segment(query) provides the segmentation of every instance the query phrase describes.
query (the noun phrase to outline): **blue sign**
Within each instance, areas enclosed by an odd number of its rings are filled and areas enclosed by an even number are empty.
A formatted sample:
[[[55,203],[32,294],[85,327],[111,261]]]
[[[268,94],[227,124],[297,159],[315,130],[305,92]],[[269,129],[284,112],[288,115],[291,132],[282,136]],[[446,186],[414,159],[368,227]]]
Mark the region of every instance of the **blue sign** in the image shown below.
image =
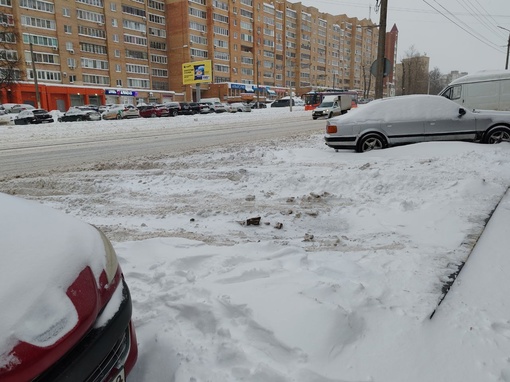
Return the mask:
[[[105,94],[107,95],[126,96],[137,96],[139,92],[135,91],[126,90],[112,89],[105,89]]]
[[[246,88],[244,84],[240,84],[232,83],[231,86],[232,89],[236,89],[245,90]]]

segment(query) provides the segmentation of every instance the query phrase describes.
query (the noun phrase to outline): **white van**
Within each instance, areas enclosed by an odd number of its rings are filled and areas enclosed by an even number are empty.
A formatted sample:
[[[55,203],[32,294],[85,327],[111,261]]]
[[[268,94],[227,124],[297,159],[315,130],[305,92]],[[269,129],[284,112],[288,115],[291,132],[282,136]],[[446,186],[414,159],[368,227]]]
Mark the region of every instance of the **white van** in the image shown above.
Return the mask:
[[[320,105],[312,111],[312,117],[314,120],[318,118],[333,118],[331,117],[347,113],[347,111],[351,109],[352,103],[352,99],[350,95],[329,95],[324,97]]]
[[[484,71],[461,77],[453,81],[438,94],[456,102],[466,108],[471,109],[480,109],[491,110],[510,111],[510,70],[502,71]]]

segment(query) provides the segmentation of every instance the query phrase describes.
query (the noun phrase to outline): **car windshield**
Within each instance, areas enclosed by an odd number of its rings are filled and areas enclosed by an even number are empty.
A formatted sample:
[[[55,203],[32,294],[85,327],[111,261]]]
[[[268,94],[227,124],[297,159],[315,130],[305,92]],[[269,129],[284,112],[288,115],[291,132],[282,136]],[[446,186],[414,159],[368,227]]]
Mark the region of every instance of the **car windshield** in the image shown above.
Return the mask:
[[[322,102],[319,107],[324,108],[328,107],[332,107],[333,106],[333,102],[331,101],[332,102],[327,101],[329,102]]]

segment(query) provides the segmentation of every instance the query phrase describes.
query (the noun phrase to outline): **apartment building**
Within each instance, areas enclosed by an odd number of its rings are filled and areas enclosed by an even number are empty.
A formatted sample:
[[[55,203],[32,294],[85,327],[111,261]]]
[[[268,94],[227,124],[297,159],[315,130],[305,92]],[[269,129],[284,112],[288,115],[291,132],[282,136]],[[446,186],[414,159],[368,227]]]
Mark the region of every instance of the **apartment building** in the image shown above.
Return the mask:
[[[218,97],[227,101],[245,100],[255,95],[271,99],[289,93],[291,88],[296,95],[320,88],[362,89],[368,85],[367,69],[377,56],[378,29],[370,20],[323,13],[316,8],[286,1],[266,0],[0,0],[0,56],[19,61],[15,69],[20,82],[9,87],[0,89],[0,102],[23,102],[36,103],[36,85],[43,107],[65,109],[71,105],[87,103],[120,103],[159,102],[172,99],[192,100],[197,98],[197,88],[183,83],[183,63],[197,61],[212,60],[212,82],[199,85],[201,97]]]

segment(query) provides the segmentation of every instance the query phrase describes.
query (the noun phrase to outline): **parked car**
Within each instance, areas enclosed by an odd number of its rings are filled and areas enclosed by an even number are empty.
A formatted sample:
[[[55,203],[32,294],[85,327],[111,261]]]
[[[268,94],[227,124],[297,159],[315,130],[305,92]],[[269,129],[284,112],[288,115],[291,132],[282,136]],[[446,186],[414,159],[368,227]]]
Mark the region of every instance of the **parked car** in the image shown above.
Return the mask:
[[[102,114],[102,118],[106,120],[111,119],[116,119],[137,118],[141,116],[138,109],[132,105],[114,105],[105,110]]]
[[[37,124],[44,123],[49,123],[54,122],[53,118],[49,112],[43,109],[27,109],[29,110],[24,110],[19,113],[14,121],[15,125]]]
[[[204,103],[200,102],[199,104],[200,110],[200,114],[207,114],[215,112],[210,108],[210,104],[208,103]]]
[[[2,215],[0,222],[0,239],[2,246],[0,253],[0,304],[2,308],[2,318],[0,322],[0,340],[2,355],[0,365],[0,382],[35,381],[124,381],[134,366],[137,358],[137,340],[131,319],[132,303],[128,287],[125,281],[112,244],[99,229],[39,203],[0,193],[0,208]]]
[[[200,104],[196,102],[190,102],[189,105],[194,115],[195,114],[199,114],[200,112]]]
[[[271,102],[271,107],[290,107],[290,99],[288,98],[281,98],[283,99],[275,100],[272,104]],[[292,100],[292,105],[295,106],[295,100]]]
[[[231,106],[234,109],[238,112],[250,112],[252,111],[251,107],[244,103],[238,102],[240,103],[232,103]]]
[[[138,106],[138,109],[140,113],[140,116],[146,118],[165,117],[169,116],[169,111],[167,107],[163,105],[146,105],[144,106]]]
[[[113,106],[115,105],[113,104],[104,104],[106,105],[102,105],[98,106],[98,112],[102,113],[101,114],[108,109]]]
[[[246,105],[250,106],[253,109],[267,108],[267,107],[266,103],[262,102],[250,102],[250,103]]]
[[[3,109],[8,113],[13,114],[17,114],[24,110],[35,109],[35,107],[29,104],[24,104],[4,103],[6,104],[2,104]]]
[[[232,105],[228,103],[223,103],[224,106],[227,112],[232,113],[236,113],[237,111],[238,110],[234,107],[232,107]]]
[[[163,104],[169,111],[169,115],[172,116],[176,116],[181,113],[180,112],[181,107],[179,102],[167,102]]]
[[[179,114],[184,115],[191,115],[194,113],[189,103],[187,102],[179,102],[180,108]]]
[[[227,110],[224,105],[220,102],[216,102],[206,101],[200,103],[205,104],[209,106],[210,110],[212,110],[212,112],[219,113],[227,112]]]
[[[354,149],[359,152],[363,152],[403,144],[430,141],[461,140],[488,143],[510,142],[510,112],[480,111],[471,111],[461,107],[456,103],[441,96],[425,95],[412,95],[408,96],[391,97],[370,102],[362,107],[351,110],[349,113],[327,120],[325,140],[327,145],[335,149]]]
[[[59,122],[85,121],[96,121],[101,120],[101,114],[97,111],[87,106],[78,106],[76,107],[71,107],[68,111],[58,118]]]

